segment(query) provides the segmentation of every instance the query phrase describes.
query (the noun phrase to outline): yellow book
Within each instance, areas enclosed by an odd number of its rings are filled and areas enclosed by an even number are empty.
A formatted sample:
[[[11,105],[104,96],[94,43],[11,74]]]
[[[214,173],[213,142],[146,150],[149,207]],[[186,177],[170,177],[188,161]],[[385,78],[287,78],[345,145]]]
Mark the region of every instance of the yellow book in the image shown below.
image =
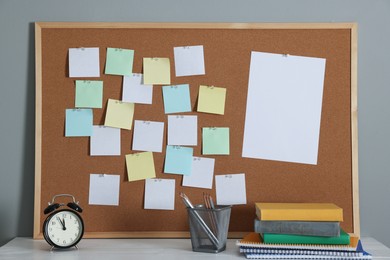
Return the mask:
[[[343,209],[334,204],[330,203],[255,203],[256,210],[256,214],[260,220],[264,220],[297,221],[335,221],[339,222],[343,221]]]

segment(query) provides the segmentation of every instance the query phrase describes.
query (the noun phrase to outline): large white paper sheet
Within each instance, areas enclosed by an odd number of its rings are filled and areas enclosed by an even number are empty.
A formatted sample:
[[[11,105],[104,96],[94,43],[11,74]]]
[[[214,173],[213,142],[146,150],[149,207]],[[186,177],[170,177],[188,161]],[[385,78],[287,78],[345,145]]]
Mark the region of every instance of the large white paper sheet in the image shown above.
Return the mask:
[[[98,125],[93,126],[93,133],[90,139],[90,156],[117,156],[121,154],[121,133],[119,128],[114,128]]]
[[[197,125],[197,116],[195,115],[186,116],[180,115],[168,115],[168,145],[182,145],[197,146],[197,134],[198,130]]]
[[[146,151],[155,152],[162,152],[163,135],[164,129],[164,122],[143,121],[139,120],[135,120],[134,125],[134,130],[133,143],[132,150]]]
[[[90,174],[89,200],[89,205],[108,205],[119,206],[119,195],[120,179],[120,175],[96,174]]]
[[[192,168],[191,175],[183,175],[183,178],[182,185],[185,186],[201,188],[211,189],[212,187],[214,172],[215,159],[211,158],[197,157],[193,157]]]
[[[215,176],[216,188],[216,196],[218,205],[233,205],[246,204],[247,199],[246,198],[246,191],[245,176],[244,172],[239,174],[235,174],[219,175]]]
[[[175,194],[175,179],[145,179],[145,195],[144,208],[147,209],[172,210],[174,210]]]
[[[242,157],[310,164],[317,164],[321,115],[324,78],[326,59],[287,55],[256,52],[252,52],[250,68],[244,136]]]
[[[100,77],[100,71],[99,52],[99,48],[69,48],[69,77]]]

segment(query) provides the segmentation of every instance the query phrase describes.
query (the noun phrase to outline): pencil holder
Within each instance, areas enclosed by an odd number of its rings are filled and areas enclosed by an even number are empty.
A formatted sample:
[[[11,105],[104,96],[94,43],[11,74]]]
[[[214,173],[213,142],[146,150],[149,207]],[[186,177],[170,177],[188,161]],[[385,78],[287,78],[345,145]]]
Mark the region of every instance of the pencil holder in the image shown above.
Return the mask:
[[[200,252],[217,253],[225,250],[228,232],[231,210],[231,206],[216,206],[215,209],[207,209],[202,205],[197,205],[193,208],[187,208],[188,212],[190,231],[192,246],[193,251]]]

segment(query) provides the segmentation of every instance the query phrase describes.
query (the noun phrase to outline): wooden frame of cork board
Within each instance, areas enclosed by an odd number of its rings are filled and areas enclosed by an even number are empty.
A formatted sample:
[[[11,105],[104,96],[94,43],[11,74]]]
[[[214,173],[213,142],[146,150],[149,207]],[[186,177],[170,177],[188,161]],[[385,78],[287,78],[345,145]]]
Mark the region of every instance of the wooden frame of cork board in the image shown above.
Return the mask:
[[[89,157],[89,137],[69,138],[64,137],[65,108],[74,108],[74,78],[68,77],[68,49],[80,47],[99,47],[101,75],[98,79],[104,82],[104,107],[108,98],[121,99],[122,77],[103,74],[107,47],[131,49],[135,50],[133,73],[142,73],[142,57],[170,57],[172,85],[189,83],[193,112],[187,114],[198,114],[198,146],[194,147],[194,156],[201,156],[201,127],[216,126],[230,126],[230,156],[211,156],[216,159],[215,174],[246,173],[247,205],[233,206],[229,230],[229,237],[239,237],[252,230],[255,216],[254,202],[333,202],[344,209],[344,221],[341,226],[348,232],[360,235],[359,212],[357,133],[357,25],[353,23],[290,24],[282,23],[265,24],[219,23],[74,23],[40,22],[35,25],[36,49],[36,146],[34,238],[42,238],[41,228],[45,217],[43,210],[54,194],[67,193],[73,194],[84,209],[82,215],[86,224],[85,238],[144,237],[189,237],[187,214],[178,194],[181,190],[188,195],[194,203],[200,203],[203,190],[215,197],[215,185],[211,191],[181,186],[181,176],[163,173],[164,153],[154,153],[154,158],[157,178],[176,179],[175,211],[143,210],[144,190],[144,181],[128,182],[124,155],[131,153],[132,131],[121,130],[122,155],[115,157]],[[257,51],[326,58],[326,67],[321,118],[318,165],[311,165],[245,158],[241,157],[251,50]],[[121,175],[119,206],[88,206],[89,177],[91,173],[115,173]],[[173,46],[204,45],[206,76],[174,77]],[[225,114],[220,116],[195,112],[199,84],[219,86],[227,89]],[[167,117],[164,113],[161,86],[155,85],[152,105],[136,105],[134,119],[165,122],[164,148],[166,143]],[[94,124],[103,124],[105,112],[104,108],[94,110]]]

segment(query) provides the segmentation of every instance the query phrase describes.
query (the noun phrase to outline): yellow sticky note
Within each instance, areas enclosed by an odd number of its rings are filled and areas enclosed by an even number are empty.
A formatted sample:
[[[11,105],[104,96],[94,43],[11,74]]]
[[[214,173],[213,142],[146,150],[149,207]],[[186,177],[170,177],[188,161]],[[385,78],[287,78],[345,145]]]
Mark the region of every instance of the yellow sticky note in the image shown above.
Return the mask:
[[[131,154],[126,155],[126,161],[128,177],[128,181],[134,181],[152,178],[156,177],[153,155],[153,153],[151,152],[143,152],[139,153]]]
[[[105,121],[104,125],[106,126],[131,130],[134,112],[134,103],[123,102],[118,100],[110,99],[109,98],[108,102],[106,114]]]
[[[211,86],[207,86],[201,85],[199,89],[198,104],[197,111],[200,112],[210,113],[223,115],[224,113],[225,106],[226,92],[226,88],[223,88]]]
[[[170,62],[169,58],[143,58],[144,85],[145,84],[170,84]]]

